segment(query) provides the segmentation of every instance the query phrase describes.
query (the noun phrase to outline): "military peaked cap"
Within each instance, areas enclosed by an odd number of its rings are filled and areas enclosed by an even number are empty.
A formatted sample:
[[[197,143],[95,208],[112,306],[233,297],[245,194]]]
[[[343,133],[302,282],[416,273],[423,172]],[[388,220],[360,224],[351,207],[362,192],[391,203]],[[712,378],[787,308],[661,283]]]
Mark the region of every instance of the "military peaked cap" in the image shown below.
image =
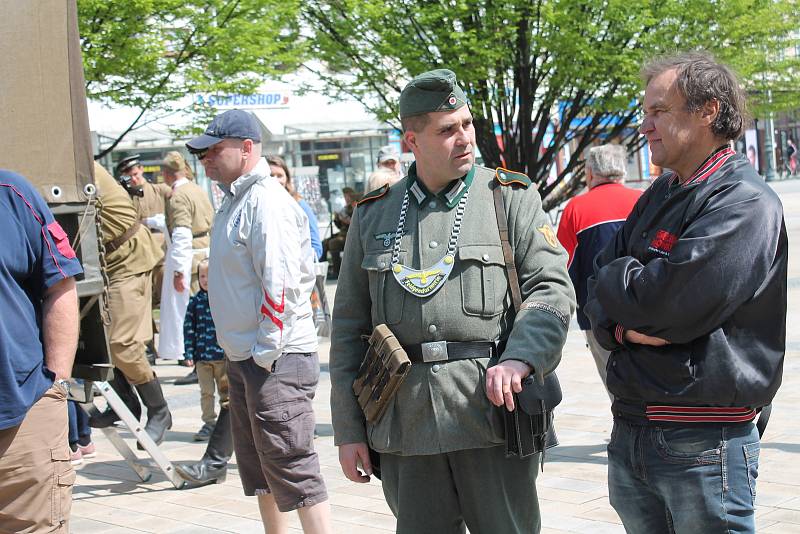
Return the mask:
[[[127,157],[118,162],[115,169],[118,176],[141,164],[140,161],[140,155],[138,154]]]
[[[408,83],[401,93],[399,105],[401,119],[430,112],[449,111],[456,110],[467,104],[465,93],[458,84],[455,73],[446,69],[437,69],[421,74]]]

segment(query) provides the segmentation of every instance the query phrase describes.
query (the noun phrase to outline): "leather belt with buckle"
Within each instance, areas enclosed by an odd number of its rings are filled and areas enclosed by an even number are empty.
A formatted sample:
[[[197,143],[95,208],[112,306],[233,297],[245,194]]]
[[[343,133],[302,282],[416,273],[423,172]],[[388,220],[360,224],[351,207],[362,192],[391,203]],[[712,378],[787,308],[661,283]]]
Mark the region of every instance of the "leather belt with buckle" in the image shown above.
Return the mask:
[[[424,363],[494,357],[497,353],[497,344],[491,341],[469,342],[454,342],[438,341],[406,346],[404,347],[409,358],[412,363]]]

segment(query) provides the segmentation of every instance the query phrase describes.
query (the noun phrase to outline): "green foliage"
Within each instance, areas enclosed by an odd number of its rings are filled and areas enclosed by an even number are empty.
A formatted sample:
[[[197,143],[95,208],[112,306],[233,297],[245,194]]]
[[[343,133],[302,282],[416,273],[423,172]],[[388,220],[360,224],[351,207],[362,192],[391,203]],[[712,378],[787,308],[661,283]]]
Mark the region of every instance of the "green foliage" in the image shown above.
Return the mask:
[[[469,95],[477,132],[478,144],[487,166],[502,165],[528,174],[539,185],[547,207],[554,206],[581,185],[584,149],[602,137],[618,138],[633,151],[641,147],[635,128],[638,119],[636,102],[643,90],[638,71],[649,57],[678,50],[707,49],[740,72],[756,106],[763,106],[766,86],[771,86],[773,107],[797,104],[800,78],[798,59],[783,57],[782,50],[798,45],[797,34],[798,0],[668,0],[641,2],[626,0],[384,0],[307,0],[300,9],[309,34],[309,54],[326,68],[307,67],[315,71],[332,97],[355,97],[380,118],[397,124],[397,103],[400,89],[412,76],[433,68],[453,69]],[[557,163],[558,179],[548,184],[548,174],[565,144],[572,149],[567,161]],[[493,124],[500,124],[502,143],[497,142]],[[552,144],[545,134],[551,124]]]
[[[141,111],[139,116],[105,153],[111,150],[126,134],[146,120],[146,114],[165,114],[175,110],[176,102],[185,96],[197,93],[253,93],[266,78],[292,72],[298,67],[303,48],[298,43],[298,0],[78,0],[79,23],[88,98],[108,104],[134,107]]]

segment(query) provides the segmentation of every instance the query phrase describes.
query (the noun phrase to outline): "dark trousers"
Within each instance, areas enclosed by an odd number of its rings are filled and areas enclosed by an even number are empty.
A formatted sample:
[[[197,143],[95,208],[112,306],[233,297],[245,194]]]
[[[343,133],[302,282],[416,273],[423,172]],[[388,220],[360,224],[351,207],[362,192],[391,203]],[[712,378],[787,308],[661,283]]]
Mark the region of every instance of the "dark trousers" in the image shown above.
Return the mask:
[[[68,402],[69,432],[69,443],[72,445],[78,442],[80,438],[91,435],[91,429],[89,425],[89,416],[80,406],[77,402],[70,400]]]
[[[397,519],[397,534],[463,534],[467,527],[472,534],[535,534],[541,531],[541,521],[536,486],[539,462],[539,454],[522,459],[505,457],[503,445],[484,448],[463,450],[440,454],[409,456],[381,453],[382,484],[387,503]]]

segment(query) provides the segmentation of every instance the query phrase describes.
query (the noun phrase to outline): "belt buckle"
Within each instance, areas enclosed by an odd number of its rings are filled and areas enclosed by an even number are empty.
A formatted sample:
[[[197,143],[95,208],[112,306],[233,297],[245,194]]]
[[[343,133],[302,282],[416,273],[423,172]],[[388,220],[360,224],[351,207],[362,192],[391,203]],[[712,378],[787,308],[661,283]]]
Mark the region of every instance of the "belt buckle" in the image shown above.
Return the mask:
[[[421,349],[423,362],[429,363],[430,362],[444,361],[448,360],[447,341],[438,341],[436,342],[421,343]]]

